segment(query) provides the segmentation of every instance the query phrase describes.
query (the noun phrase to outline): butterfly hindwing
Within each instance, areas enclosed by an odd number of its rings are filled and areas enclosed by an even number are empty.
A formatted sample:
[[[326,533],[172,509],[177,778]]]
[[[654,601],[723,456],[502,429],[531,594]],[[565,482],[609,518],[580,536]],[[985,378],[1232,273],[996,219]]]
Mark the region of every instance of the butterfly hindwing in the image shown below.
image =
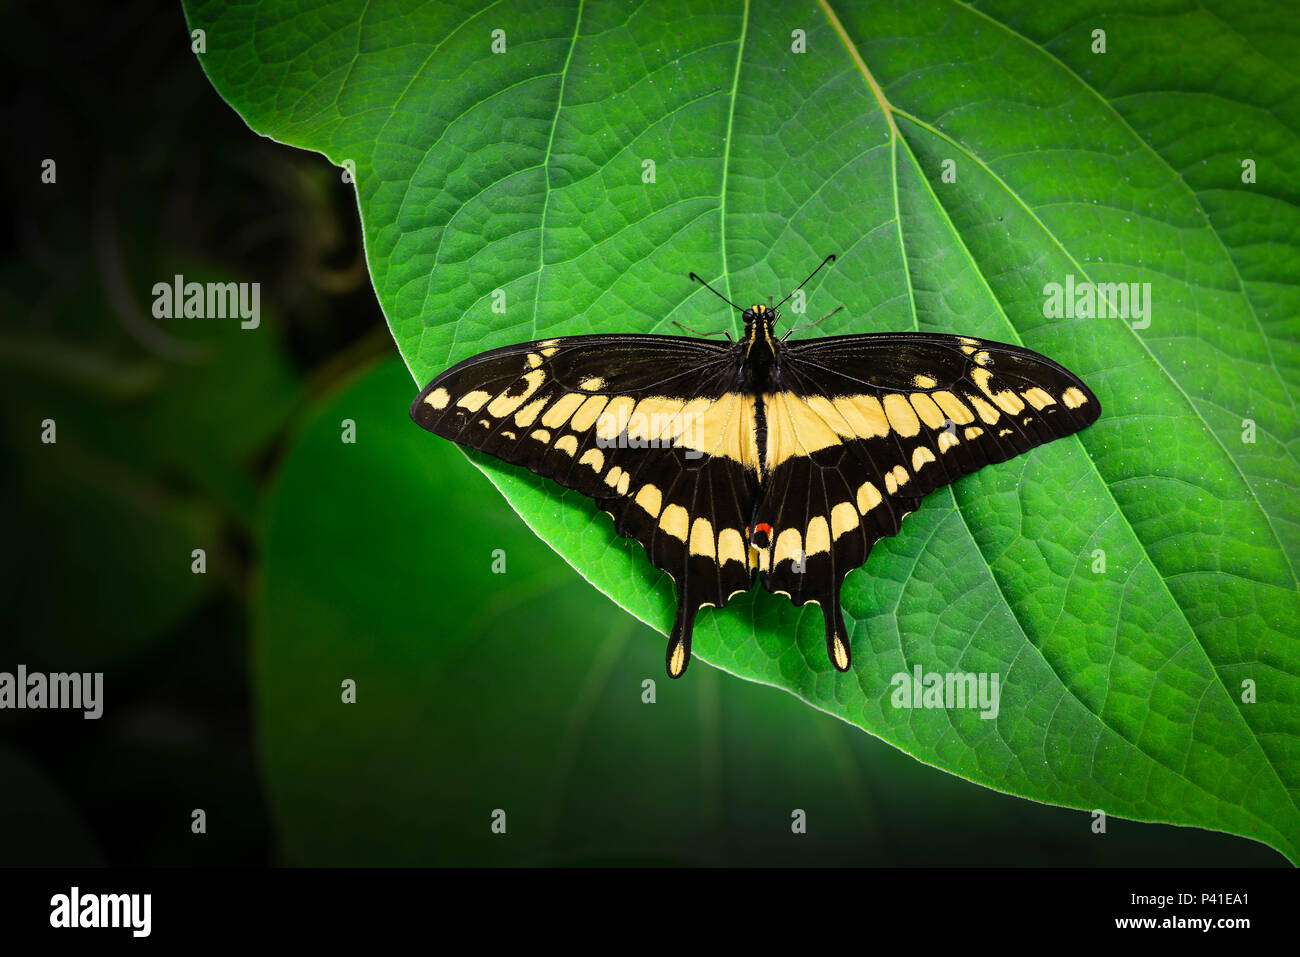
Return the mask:
[[[898,533],[902,518],[916,508],[924,495],[971,472],[1082,428],[1096,419],[1100,405],[1081,380],[1051,360],[1023,348],[957,336],[900,334],[840,337],[787,344],[773,391],[763,397],[768,431],[764,493],[754,523],[770,529],[771,549],[760,555],[761,582],[768,590],[789,595],[796,605],[815,600],[824,610],[828,653],[837,667],[847,671],[850,656],[838,600],[844,575],[864,562],[877,539]]]
[[[838,449],[789,459],[773,471],[755,517],[755,527],[762,529],[771,545],[758,553],[761,583],[767,590],[787,596],[796,606],[814,602],[824,611],[827,655],[839,670],[847,672],[851,663],[850,645],[840,609],[840,589],[846,575],[864,563],[873,544],[880,538],[897,533],[902,518],[916,507],[917,499],[876,496],[871,478],[864,479],[861,466],[849,460],[848,450],[842,444]]]
[[[691,628],[700,606],[723,607],[736,592],[750,589],[756,573],[744,540],[757,486],[757,454],[752,425],[753,398],[738,393],[738,366],[732,353],[720,343],[666,336],[584,336],[547,340],[503,348],[468,359],[438,376],[419,394],[410,412],[417,423],[434,433],[528,469],[590,497],[613,517],[617,533],[640,541],[653,565],[671,575],[677,586],[678,612],[667,655],[670,674],[679,675],[689,661]]]
[[[669,449],[663,462],[648,459],[635,475],[629,495],[597,502],[613,516],[618,533],[642,542],[653,565],[668,572],[676,582],[677,612],[667,652],[668,672],[676,678],[689,662],[690,639],[696,614],[701,607],[723,607],[735,594],[752,588],[756,570],[746,543],[746,527],[753,508],[752,480],[739,463],[725,457],[687,459],[682,449]]]

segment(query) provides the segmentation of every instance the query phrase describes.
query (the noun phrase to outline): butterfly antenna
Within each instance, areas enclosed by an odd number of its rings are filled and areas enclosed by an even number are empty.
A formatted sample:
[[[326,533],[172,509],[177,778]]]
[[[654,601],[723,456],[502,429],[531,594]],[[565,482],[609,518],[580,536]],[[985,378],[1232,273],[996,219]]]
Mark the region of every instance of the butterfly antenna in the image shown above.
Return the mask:
[[[694,281],[697,281],[716,295],[721,299],[739,311],[745,311],[719,292],[693,272],[689,272],[689,278]]]
[[[802,288],[816,276],[819,271],[828,264],[834,262],[836,258],[835,254],[829,254],[813,272],[776,306],[777,309],[786,302],[793,296],[795,291]]]

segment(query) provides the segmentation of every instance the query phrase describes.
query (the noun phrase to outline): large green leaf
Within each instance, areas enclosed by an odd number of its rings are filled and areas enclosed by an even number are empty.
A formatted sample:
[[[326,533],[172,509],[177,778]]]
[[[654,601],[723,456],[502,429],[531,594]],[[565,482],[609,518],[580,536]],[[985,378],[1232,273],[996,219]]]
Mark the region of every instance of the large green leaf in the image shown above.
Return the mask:
[[[1131,817],[1199,825],[1254,837],[1296,859],[1300,846],[1300,668],[1294,636],[1300,539],[1296,245],[1300,240],[1300,198],[1286,176],[1300,158],[1296,54],[1283,8],[1232,3],[1117,13],[1106,3],[917,4],[586,3],[465,7],[356,2],[323,6],[190,4],[190,26],[205,30],[204,69],[255,130],[355,165],[371,273],[395,337],[418,382],[472,352],[540,334],[665,330],[672,319],[711,329],[720,323],[719,303],[684,280],[692,268],[746,301],[783,293],[828,251],[841,256],[813,303],[846,305],[820,332],[939,329],[1022,343],[1063,361],[1094,386],[1106,414],[1092,429],[937,493],[844,587],[856,672],[837,676],[824,660],[817,617],[764,594],[701,618],[695,644],[701,659],[750,679],[778,685],[940,767],[1014,794]],[[586,503],[526,474],[480,462],[529,525],[605,593],[661,630],[670,620],[671,586]],[[992,722],[971,711],[893,708],[889,678],[917,666],[929,672],[999,672],[1002,711]],[[1151,323],[1045,317],[1044,285],[1075,281],[1151,283]],[[1243,159],[1254,160],[1259,182],[1243,182]]]

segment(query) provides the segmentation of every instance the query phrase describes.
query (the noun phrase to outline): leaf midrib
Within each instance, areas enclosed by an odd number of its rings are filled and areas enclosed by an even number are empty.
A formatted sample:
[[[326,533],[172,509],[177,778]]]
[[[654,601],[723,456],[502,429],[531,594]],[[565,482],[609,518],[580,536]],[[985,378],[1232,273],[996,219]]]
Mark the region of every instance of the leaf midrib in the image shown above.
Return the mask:
[[[877,103],[888,118],[891,136],[895,143],[891,164],[897,153],[897,143],[902,142],[919,180],[924,186],[933,204],[942,217],[985,291],[1020,345],[1024,345],[1017,328],[1006,313],[999,299],[993,293],[982,270],[970,252],[943,205],[939,200],[914,153],[889,114],[895,112],[941,138],[968,156],[999,184],[1034,220],[1057,247],[1087,279],[1087,273],[1055,235],[1012,188],[984,164],[982,160],[961,144],[911,114],[892,105],[872,75],[868,67],[826,0],[818,0],[857,68],[872,91]],[[1156,574],[1169,601],[1178,611],[1216,683],[1233,707],[1233,711],[1245,727],[1247,736],[1295,810],[1300,812],[1300,793],[1294,793],[1287,785],[1254,729],[1225,685],[1213,658],[1209,654],[1198,631],[1187,616],[1186,611],[1173,595],[1160,565],[1153,560],[1144,542],[1134,530],[1131,522],[1083,444],[1081,435],[1072,436],[1117,513],[1123,517],[1146,562]],[[1127,740],[1124,735],[1107,723],[1103,717],[1078,698],[1029,638],[1013,603],[1008,597],[994,567],[985,557],[985,566],[1026,642],[1038,651],[1040,658],[1056,677],[1063,690],[1121,740]],[[1168,379],[1178,388],[1192,410],[1203,423],[1207,432],[1214,433],[1201,416],[1195,404],[1143,342],[1143,347]],[[1202,792],[1207,793],[1204,788],[1164,762],[1156,755],[1147,752],[1131,740],[1129,744],[1152,761],[1182,778]],[[894,164],[893,191],[899,242],[903,246],[901,218],[899,214],[897,168]],[[983,555],[984,551],[972,532],[963,510],[953,495],[954,505],[976,550]],[[1268,517],[1253,488],[1225,447],[1223,452],[1233,463],[1260,511]],[[912,298],[914,324],[919,330],[919,322],[909,282],[909,294]],[[1254,812],[1241,805],[1242,810],[1258,820]],[[1269,520],[1269,528],[1277,539],[1276,531]],[[1135,338],[1141,343],[1141,338],[1129,327]],[[905,248],[903,258],[906,265]]]

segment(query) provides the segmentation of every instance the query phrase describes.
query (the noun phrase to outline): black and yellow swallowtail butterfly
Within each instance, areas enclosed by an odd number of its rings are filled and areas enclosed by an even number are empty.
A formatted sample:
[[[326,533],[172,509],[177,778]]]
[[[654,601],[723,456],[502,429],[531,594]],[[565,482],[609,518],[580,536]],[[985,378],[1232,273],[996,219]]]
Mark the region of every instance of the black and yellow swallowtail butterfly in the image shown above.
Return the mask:
[[[850,669],[851,649],[840,608],[840,589],[846,574],[864,563],[875,541],[898,533],[901,521],[934,488],[1090,425],[1101,414],[1098,399],[1080,379],[1058,363],[1022,347],[964,336],[921,333],[861,334],[793,341],[773,338],[782,304],[756,305],[743,310],[744,336],[737,342],[664,335],[584,335],[506,346],[466,359],[439,375],[421,391],[410,409],[414,421],[431,432],[535,472],[592,498],[613,518],[618,534],[640,541],[653,564],[676,582],[677,610],[666,653],[668,675],[678,678],[689,663],[693,623],[701,607],[721,608],[760,579],[767,590],[822,607],[829,660],[840,672]]]

